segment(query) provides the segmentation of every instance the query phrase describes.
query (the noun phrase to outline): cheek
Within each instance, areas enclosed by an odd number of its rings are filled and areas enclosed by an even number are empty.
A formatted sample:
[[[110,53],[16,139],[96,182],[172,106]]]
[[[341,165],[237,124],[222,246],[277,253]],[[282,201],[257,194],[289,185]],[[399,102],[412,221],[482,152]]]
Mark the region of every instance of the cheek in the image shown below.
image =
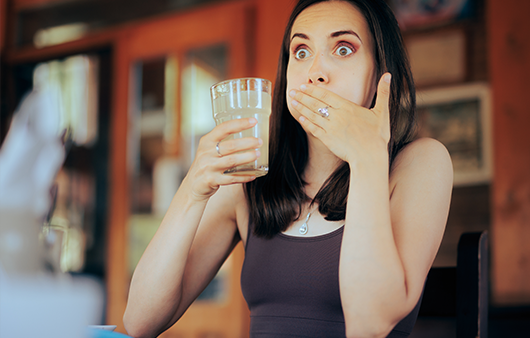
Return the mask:
[[[338,87],[330,88],[329,89],[343,98],[360,106],[365,106],[366,98],[368,90],[367,89],[365,83],[357,78],[356,79],[354,74],[350,79]]]
[[[286,70],[287,86],[293,89],[298,89],[301,85],[306,83],[308,79],[308,73],[311,66],[311,62],[299,62],[290,59]]]
[[[376,92],[378,81],[377,76],[376,67],[372,60],[370,60],[369,65],[367,68],[368,70],[366,75],[365,84],[365,100],[364,105],[366,108],[370,108],[372,104],[373,99]]]
[[[367,108],[371,108],[373,100],[373,97],[374,99],[377,88],[377,81],[375,71],[374,73],[369,76],[368,75],[367,82],[365,92],[365,101],[363,105]]]
[[[358,80],[353,82],[355,83],[351,83],[351,88],[356,88],[349,94],[353,96],[352,97],[351,101],[357,104],[366,108],[370,108],[376,89],[375,74],[366,73],[364,74],[360,74],[354,79]]]
[[[293,107],[291,103],[292,99],[289,95],[289,89],[288,87],[286,94],[286,102],[288,109],[292,115],[296,118],[298,118],[299,114]]]
[[[286,93],[287,97],[290,90],[291,88],[292,90],[293,76],[292,68],[289,62],[286,73]]]

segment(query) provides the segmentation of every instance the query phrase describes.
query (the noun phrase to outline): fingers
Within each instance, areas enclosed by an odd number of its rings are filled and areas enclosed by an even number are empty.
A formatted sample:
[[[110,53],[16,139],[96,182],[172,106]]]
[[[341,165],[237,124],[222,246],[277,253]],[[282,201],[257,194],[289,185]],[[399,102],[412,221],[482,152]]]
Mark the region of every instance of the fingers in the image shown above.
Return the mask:
[[[319,108],[328,107],[338,108],[341,106],[341,102],[342,98],[336,94],[328,90],[315,86],[310,86],[302,85],[300,91],[292,90],[289,92],[289,96],[297,102],[301,103],[308,108],[314,112],[318,111]]]
[[[242,153],[238,153],[226,156],[219,158],[218,162],[215,167],[219,168],[213,171],[213,175],[215,175],[215,179],[218,185],[224,185],[236,183],[243,183],[251,181],[256,177],[250,174],[240,174],[236,175],[230,174],[231,175],[224,174],[225,171],[241,165],[247,164],[256,161],[259,157],[261,153],[259,150],[255,150],[251,151],[247,151]]]
[[[231,169],[238,166],[250,163],[256,161],[259,157],[261,153],[259,150],[254,150],[250,151],[247,151],[233,154],[226,156],[221,157],[218,161],[216,166],[222,169],[221,172]]]
[[[308,87],[304,85],[300,87],[305,91],[292,90],[288,93],[291,98],[291,107],[297,111],[308,120],[304,123],[300,121],[305,130],[315,134],[316,129],[322,129],[322,124],[326,122],[326,118],[318,110],[322,108],[327,108],[331,109],[331,104],[321,101],[320,99],[325,98],[333,102],[337,102],[337,100],[330,98],[335,94],[326,90],[320,90],[319,88],[315,91],[313,87]],[[314,97],[310,96],[309,92],[319,96],[320,100]],[[309,126],[309,121],[315,125],[316,126]]]
[[[304,130],[305,130],[310,133],[314,136],[320,139],[325,132],[324,129],[316,124],[312,121],[308,119],[303,116],[302,115],[299,119],[300,123]]]
[[[245,118],[239,119],[230,120],[220,124],[213,129],[210,133],[211,138],[217,142],[222,140],[233,134],[241,132],[241,131],[249,129],[255,126],[259,122],[254,118]]]
[[[250,182],[257,177],[251,174],[245,175],[231,175],[223,174],[229,169],[256,161],[262,153],[258,150],[254,150],[262,144],[261,140],[254,138],[246,138],[238,140],[228,140],[219,142],[219,149],[222,156],[217,153],[216,142],[212,141],[210,133],[201,138],[196,156],[188,174],[191,178],[196,196],[200,196],[206,199],[215,193],[220,186],[233,184]],[[230,151],[230,153],[222,153]]]
[[[321,125],[325,123],[326,119],[320,115],[317,111],[311,110],[311,109],[295,100],[291,102],[292,107],[302,115],[300,118],[300,122],[306,131],[310,131],[313,135],[317,128],[322,130]],[[313,124],[310,127],[309,123]]]
[[[228,184],[248,182],[256,178],[252,175],[226,175],[224,172],[235,167],[251,163],[257,160],[261,153],[258,149],[263,145],[263,141],[259,138],[250,136],[254,134],[252,131],[244,131],[257,125],[257,120],[254,118],[246,118],[244,119],[230,120],[220,124],[213,129],[210,133],[201,138],[194,163],[192,166],[198,180],[204,183],[200,186],[205,185],[215,190],[218,186]],[[234,135],[248,134],[250,137],[237,138],[233,138]],[[210,188],[204,190],[210,192]]]
[[[389,114],[389,102],[390,96],[391,74],[386,72],[381,78],[378,85],[376,103],[372,110],[377,113],[382,114]]]
[[[260,150],[255,150],[232,154],[227,156],[218,157],[218,155],[204,150],[199,150],[195,159],[188,173],[193,189],[194,195],[203,200],[207,200],[218,190],[220,186],[250,182],[257,178],[252,174],[241,175],[225,174],[226,171],[237,166],[254,162],[260,157]]]
[[[263,145],[263,141],[261,139],[252,137],[248,137],[246,138],[242,138],[226,140],[219,142],[216,146],[216,151],[217,155],[224,157],[228,155],[242,151],[253,149],[257,149]],[[217,152],[217,146],[219,150]]]
[[[264,144],[261,139],[254,137],[246,137],[233,139],[231,135],[240,133],[254,135],[251,131],[244,131],[255,127],[258,122],[255,118],[245,118],[226,121],[216,126],[212,131],[201,138],[194,160],[187,175],[191,183],[194,196],[198,196],[202,200],[206,200],[212,196],[222,185],[226,185],[249,182],[257,178],[252,174],[224,174],[227,170],[257,161],[261,153],[258,149]]]
[[[243,138],[239,139],[227,140],[219,143],[219,148],[221,155],[213,164],[214,170],[216,172],[222,174],[227,170],[243,165],[251,163],[259,159],[261,152],[258,148],[262,146],[264,142],[260,139],[252,138]],[[251,175],[238,175],[238,179],[234,180],[230,178],[224,178],[224,176],[235,176],[233,175],[223,175],[220,179],[220,184],[227,184],[241,182],[247,182],[255,178]],[[216,155],[218,155],[216,150]]]

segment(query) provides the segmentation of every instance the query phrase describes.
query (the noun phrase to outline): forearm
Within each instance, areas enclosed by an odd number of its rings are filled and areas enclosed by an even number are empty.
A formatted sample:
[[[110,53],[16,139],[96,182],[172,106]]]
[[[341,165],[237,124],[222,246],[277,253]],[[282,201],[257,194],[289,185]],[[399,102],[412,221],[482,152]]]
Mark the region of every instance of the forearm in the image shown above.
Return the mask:
[[[384,155],[351,167],[351,173],[345,225],[339,270],[341,298],[345,316],[347,331],[354,332],[354,336],[378,336],[379,332],[383,334],[394,321],[405,303],[407,293],[404,268],[397,249],[391,224],[388,161]]]
[[[168,211],[155,235],[149,244],[137,266],[132,278],[127,307],[124,317],[124,322],[128,330],[140,333],[149,332],[146,336],[155,335],[169,324],[180,303],[182,296],[183,277],[189,252],[206,206],[207,201],[193,201],[189,192],[188,183],[185,179],[179,190],[174,197]]]
[[[201,138],[192,165],[175,196],[157,232],[144,253],[133,275],[124,322],[129,333],[134,336],[149,337],[157,335],[178,319],[199,293],[213,277],[238,240],[236,236],[236,214],[233,201],[235,196],[240,196],[240,184],[252,181],[256,177],[249,175],[236,176],[223,174],[227,169],[255,161],[259,156],[259,151],[247,151],[261,147],[261,139],[250,137],[234,140],[225,140],[228,136],[253,127],[258,122],[254,117],[228,121],[216,126],[212,131]],[[217,149],[221,140],[224,148],[222,157]],[[219,190],[226,191],[226,195],[219,194]]]

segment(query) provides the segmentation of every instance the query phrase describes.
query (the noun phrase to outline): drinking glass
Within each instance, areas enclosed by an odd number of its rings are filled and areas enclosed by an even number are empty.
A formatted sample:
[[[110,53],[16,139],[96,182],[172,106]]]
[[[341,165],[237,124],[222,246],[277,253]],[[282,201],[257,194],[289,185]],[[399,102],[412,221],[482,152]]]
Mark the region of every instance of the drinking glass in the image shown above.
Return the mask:
[[[254,127],[228,136],[225,140],[247,137],[255,137],[263,139],[263,144],[259,149],[261,153],[260,157],[255,161],[226,170],[224,174],[239,175],[254,175],[257,177],[267,174],[268,170],[269,119],[271,112],[271,94],[272,86],[269,80],[258,78],[240,78],[223,81],[211,87],[211,92],[213,111],[213,116],[217,125],[229,120],[254,117],[258,122]]]

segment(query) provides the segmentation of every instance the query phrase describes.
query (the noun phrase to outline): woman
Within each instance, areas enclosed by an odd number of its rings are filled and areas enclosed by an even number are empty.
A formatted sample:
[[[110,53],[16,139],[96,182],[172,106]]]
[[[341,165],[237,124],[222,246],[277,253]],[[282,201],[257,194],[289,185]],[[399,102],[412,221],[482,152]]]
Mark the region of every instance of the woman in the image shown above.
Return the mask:
[[[297,336],[302,337],[406,337],[410,332],[425,279],[440,244],[447,217],[452,186],[452,167],[447,151],[441,144],[431,139],[413,140],[414,112],[414,89],[397,22],[383,0],[319,1],[301,0],[294,10],[284,36],[271,120],[270,172],[264,177],[222,175],[226,169],[258,159],[261,140],[252,138],[219,142],[227,136],[256,125],[255,119],[234,120],[218,126],[201,139],[195,161],[175,196],[162,224],[146,250],[133,276],[124,322],[129,333],[136,337],[153,337],[172,326],[211,280],[236,244],[241,240],[247,249],[242,275],[242,289],[251,311],[251,337]]]

